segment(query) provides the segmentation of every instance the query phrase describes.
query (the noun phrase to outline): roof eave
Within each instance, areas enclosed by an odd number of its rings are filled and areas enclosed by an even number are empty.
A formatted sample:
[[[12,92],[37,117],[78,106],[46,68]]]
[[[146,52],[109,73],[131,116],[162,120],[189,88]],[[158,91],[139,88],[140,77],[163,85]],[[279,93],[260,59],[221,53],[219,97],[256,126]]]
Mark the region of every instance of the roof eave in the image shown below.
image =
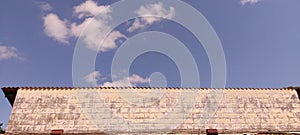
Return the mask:
[[[17,93],[17,92],[19,88],[20,87],[3,87],[2,90],[4,92],[5,96],[8,100],[11,105],[12,106],[13,106]]]

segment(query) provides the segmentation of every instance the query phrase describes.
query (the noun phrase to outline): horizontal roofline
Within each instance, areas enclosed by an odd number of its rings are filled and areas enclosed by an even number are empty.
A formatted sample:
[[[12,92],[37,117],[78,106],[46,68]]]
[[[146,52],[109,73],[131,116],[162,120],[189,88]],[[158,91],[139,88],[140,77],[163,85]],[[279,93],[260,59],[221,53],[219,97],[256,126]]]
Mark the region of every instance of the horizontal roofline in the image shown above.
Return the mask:
[[[171,87],[2,87],[2,91],[4,92],[5,96],[9,101],[11,105],[12,106],[13,106],[17,93],[17,92],[19,89],[36,90],[63,90],[82,89],[100,89],[98,88],[105,89],[126,89],[130,88],[137,89],[179,89],[183,90],[188,89],[209,90],[249,90],[296,90],[297,93],[299,98],[300,98],[300,88],[298,87],[277,88],[189,88]]]
[[[234,87],[224,87],[224,88],[202,87],[198,88],[194,87],[128,87],[124,86],[120,87],[32,87],[26,86],[24,87],[2,87],[2,89],[88,89],[105,88],[103,89],[112,88],[130,88],[147,89],[228,89],[226,90],[235,89],[239,89],[241,90],[246,89],[244,90],[251,89],[297,89],[294,87],[290,87],[274,88],[270,88],[248,87],[238,87],[240,88]]]

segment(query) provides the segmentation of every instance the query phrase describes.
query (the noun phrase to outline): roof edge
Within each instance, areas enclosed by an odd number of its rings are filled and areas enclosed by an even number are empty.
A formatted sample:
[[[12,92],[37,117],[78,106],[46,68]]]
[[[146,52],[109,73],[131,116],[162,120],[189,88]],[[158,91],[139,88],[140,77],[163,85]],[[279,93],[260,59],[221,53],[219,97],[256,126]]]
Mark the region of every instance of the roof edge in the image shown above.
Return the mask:
[[[270,88],[248,87],[241,87],[237,88],[233,87],[226,87],[222,88],[212,87],[197,87],[199,88],[193,87],[129,87],[125,86],[111,87],[79,87],[46,87],[29,87],[25,86],[23,87],[2,87],[2,89],[79,89],[84,88],[82,89],[95,88],[142,88],[147,89],[151,88],[164,89],[229,89],[239,89],[241,90],[246,89],[244,90],[253,89],[284,89],[295,90],[299,89],[300,91],[300,87],[290,87],[274,88]]]
[[[20,87],[3,87],[2,90],[3,91],[5,96],[8,100],[11,105],[12,106],[13,106],[17,93],[17,92]]]
[[[171,87],[2,87],[2,91],[4,92],[5,96],[9,101],[12,107],[13,106],[17,93],[19,89],[40,90],[45,90],[54,89],[58,90],[79,89],[96,89],[100,88],[105,89],[126,89],[130,88],[139,89],[148,89],[152,88],[157,89],[192,89],[209,90],[214,89],[219,90],[217,89],[230,90],[295,90],[297,94],[299,99],[300,99],[300,87],[294,87],[276,88],[189,88]]]

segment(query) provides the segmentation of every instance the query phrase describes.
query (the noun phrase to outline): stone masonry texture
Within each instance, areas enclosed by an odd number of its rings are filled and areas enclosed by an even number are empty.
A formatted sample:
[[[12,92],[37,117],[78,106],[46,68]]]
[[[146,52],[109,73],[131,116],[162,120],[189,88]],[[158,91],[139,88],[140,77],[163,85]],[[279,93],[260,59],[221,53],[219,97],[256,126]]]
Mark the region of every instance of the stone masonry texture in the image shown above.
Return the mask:
[[[222,88],[218,89],[210,88],[118,88],[111,87],[79,88],[40,88],[22,87],[17,89],[17,94],[15,98],[9,122],[6,131],[7,134],[50,134],[53,129],[62,129],[65,134],[114,134],[131,133],[136,134],[143,133],[147,134],[152,133],[156,134],[177,133],[205,133],[205,129],[217,129],[219,133],[254,133],[271,131],[290,132],[300,132],[300,101],[296,90],[284,88],[280,89],[250,88]]]

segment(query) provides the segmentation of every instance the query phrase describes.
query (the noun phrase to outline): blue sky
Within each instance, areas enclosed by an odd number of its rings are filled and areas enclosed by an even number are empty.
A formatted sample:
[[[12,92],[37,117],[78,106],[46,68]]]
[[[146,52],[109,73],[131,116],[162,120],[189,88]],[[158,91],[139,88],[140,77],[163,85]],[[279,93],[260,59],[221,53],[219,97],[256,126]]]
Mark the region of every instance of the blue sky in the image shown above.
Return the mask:
[[[112,62],[120,47],[132,44],[141,44],[141,42],[135,42],[139,35],[146,40],[138,47],[148,47],[155,43],[162,47],[170,45],[163,40],[158,44],[146,34],[155,31],[171,35],[183,43],[193,57],[199,71],[200,81],[200,87],[211,87],[212,72],[207,53],[201,44],[193,34],[181,24],[172,20],[180,14],[176,8],[167,5],[164,1],[156,2],[146,2],[131,12],[139,16],[152,15],[157,17],[142,17],[125,21],[114,27],[110,22],[115,11],[111,6],[119,1],[102,0],[85,2],[81,0],[65,1],[45,1],[31,0],[25,1],[5,0],[0,3],[0,86],[73,86],[72,73],[74,52],[80,38],[84,41],[83,47],[96,55],[94,62],[95,71],[81,75],[81,80],[87,85],[111,86],[109,85],[124,86],[127,80],[136,86],[150,86],[149,81],[162,79],[160,74],[151,78],[152,73],[159,72],[165,76],[168,87],[181,87],[181,77],[177,65],[177,61],[173,61],[169,56],[154,51],[150,51],[141,55],[132,61],[128,72],[120,70],[117,74],[112,74],[111,67]],[[232,0],[228,1],[210,0],[185,0],[185,2],[204,15],[218,36],[222,46],[226,62],[226,87],[283,87],[300,85],[300,60],[300,14],[300,0],[285,1],[281,0]],[[11,107],[1,91],[0,94],[0,122],[7,124]],[[180,56],[184,50],[168,47]],[[102,47],[98,40],[107,37]],[[93,22],[88,21],[95,16],[99,18]],[[85,24],[91,26],[84,29]],[[110,35],[104,35],[110,31]]]

